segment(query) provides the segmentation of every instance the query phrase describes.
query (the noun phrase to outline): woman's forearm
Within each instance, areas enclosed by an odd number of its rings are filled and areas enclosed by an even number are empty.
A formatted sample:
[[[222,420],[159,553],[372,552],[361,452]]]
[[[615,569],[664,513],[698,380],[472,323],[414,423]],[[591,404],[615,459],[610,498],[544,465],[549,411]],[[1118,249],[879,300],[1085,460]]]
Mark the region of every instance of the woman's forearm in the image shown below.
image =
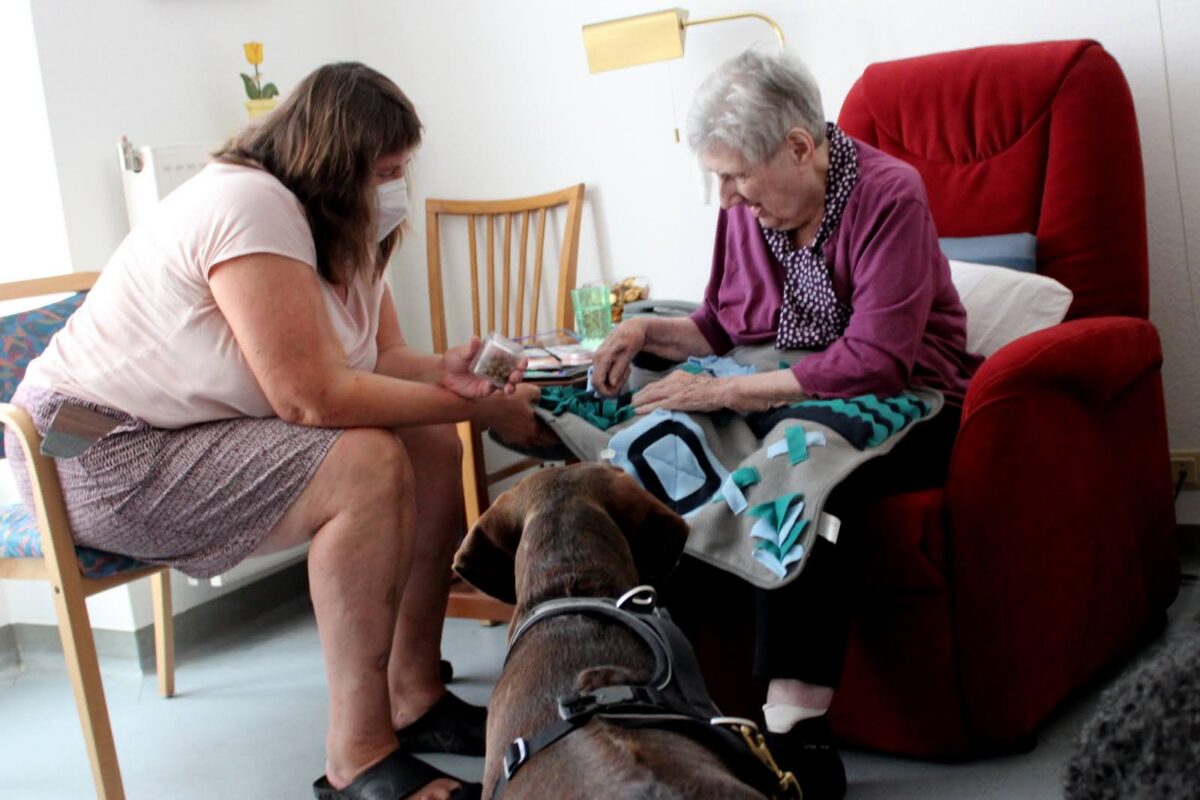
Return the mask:
[[[664,358],[680,362],[690,356],[701,356],[713,354],[711,346],[698,327],[690,318],[651,318],[645,318],[645,350]]]
[[[765,411],[771,408],[804,399],[806,395],[794,373],[788,368],[761,373],[725,378],[725,406],[740,412]]]
[[[275,409],[280,417],[299,424],[320,427],[379,427],[384,428],[457,422],[469,420],[483,420],[487,414],[489,399],[472,400],[464,398],[449,390],[422,381],[396,378],[388,375],[346,368],[331,374],[321,387],[305,394],[304,398],[290,407]]]
[[[437,385],[444,374],[444,356],[429,354],[414,350],[405,345],[395,345],[379,352],[375,369],[375,373],[405,380]]]

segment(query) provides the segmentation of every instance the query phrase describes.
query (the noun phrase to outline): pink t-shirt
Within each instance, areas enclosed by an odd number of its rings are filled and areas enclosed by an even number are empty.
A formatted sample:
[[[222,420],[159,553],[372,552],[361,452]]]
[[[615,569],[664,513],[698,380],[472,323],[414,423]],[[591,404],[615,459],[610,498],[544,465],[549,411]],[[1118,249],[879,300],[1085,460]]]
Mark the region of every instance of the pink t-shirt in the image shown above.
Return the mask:
[[[117,249],[85,301],[40,356],[30,364],[24,380],[35,385],[122,410],[157,427],[170,428],[237,416],[266,417],[274,415],[207,283],[211,268],[225,261],[256,252],[281,255],[315,267],[317,251],[301,203],[281,182],[263,170],[214,162],[165,198],[148,218],[142,220]],[[376,340],[384,283],[361,278],[351,285],[344,303],[330,284],[320,279],[325,306],[352,369],[374,370],[377,356]]]

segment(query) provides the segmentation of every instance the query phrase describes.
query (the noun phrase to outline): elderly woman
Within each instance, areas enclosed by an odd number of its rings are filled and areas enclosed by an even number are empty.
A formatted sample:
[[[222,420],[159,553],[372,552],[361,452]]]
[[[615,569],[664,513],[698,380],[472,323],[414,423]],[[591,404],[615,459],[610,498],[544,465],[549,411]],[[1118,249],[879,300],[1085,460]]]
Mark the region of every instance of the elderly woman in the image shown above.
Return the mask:
[[[76,542],[207,577],[227,570],[248,556],[311,542],[308,558],[310,589],[326,667],[330,707],[325,772],[314,787],[319,798],[447,798],[458,783],[409,753],[434,751],[482,754],[486,712],[447,693],[437,670],[452,551],[463,524],[459,443],[451,422],[476,418],[520,441],[534,390],[518,386],[520,369],[501,393],[467,370],[477,341],[435,357],[407,346],[384,273],[407,214],[406,172],[422,134],[413,104],[391,80],[362,64],[341,62],[316,69],[264,123],[238,133],[200,174],[176,190],[123,241],[79,311],[32,364],[12,401],[30,411],[40,431],[52,430],[58,409],[71,405],[110,419],[112,429],[80,455],[56,461]],[[28,503],[28,485],[19,460],[12,463]]]
[[[947,405],[932,421],[918,426],[890,453],[841,485],[825,506],[834,514],[879,495],[941,483],[958,426],[965,388],[980,359],[966,351],[965,313],[949,276],[920,177],[910,166],[850,137],[825,119],[819,91],[806,67],[788,54],[748,51],[723,64],[699,89],[688,119],[688,139],[702,166],[719,179],[720,206],[712,268],[702,307],[689,318],[633,318],[616,327],[595,355],[594,384],[602,394],[616,394],[628,378],[633,357],[643,351],[673,360],[726,352],[736,346],[773,341],[779,349],[818,350],[786,370],[723,378],[677,371],[643,389],[632,398],[640,413],[660,408],[701,412],[727,408],[747,413],[802,399],[894,394],[913,385],[942,391]],[[784,589],[758,592],[756,673],[770,681],[763,713],[770,743],[784,767],[797,771],[807,800],[842,797],[845,773],[824,718],[839,680],[852,603],[845,590],[855,532],[846,531],[838,547],[819,537],[804,572]],[[798,615],[800,608],[820,608],[822,613]]]

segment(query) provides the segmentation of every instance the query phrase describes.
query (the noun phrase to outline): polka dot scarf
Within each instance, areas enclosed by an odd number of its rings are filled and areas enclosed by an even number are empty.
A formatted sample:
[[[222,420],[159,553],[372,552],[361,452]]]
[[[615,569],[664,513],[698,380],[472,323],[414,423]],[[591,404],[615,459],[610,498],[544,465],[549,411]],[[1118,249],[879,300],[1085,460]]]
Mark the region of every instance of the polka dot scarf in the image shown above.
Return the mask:
[[[858,176],[857,157],[853,142],[834,123],[827,123],[827,136],[830,146],[823,217],[812,245],[795,248],[792,242],[792,232],[763,228],[764,236],[771,250],[785,270],[784,292],[776,343],[778,350],[823,349],[843,334],[850,320],[851,308],[839,301],[834,292],[831,274],[825,263],[823,246],[837,226]]]

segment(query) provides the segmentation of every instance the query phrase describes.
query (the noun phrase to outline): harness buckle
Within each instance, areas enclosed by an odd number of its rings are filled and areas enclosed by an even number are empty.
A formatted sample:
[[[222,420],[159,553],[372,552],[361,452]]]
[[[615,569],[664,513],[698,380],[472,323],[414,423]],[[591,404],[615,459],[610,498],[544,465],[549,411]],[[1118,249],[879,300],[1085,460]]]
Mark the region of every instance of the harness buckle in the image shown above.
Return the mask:
[[[750,751],[756,757],[773,773],[779,785],[773,796],[778,800],[802,800],[803,794],[797,779],[791,771],[784,771],[779,767],[766,743],[765,738],[753,723],[745,724],[747,721],[734,718],[717,718],[710,721],[715,725],[726,725],[739,734]]]
[[[559,715],[562,720],[570,722],[586,716],[590,716],[603,707],[641,700],[638,688],[626,685],[600,687],[593,692],[559,697],[558,702]]]
[[[528,745],[524,737],[518,737],[510,743],[504,755],[503,764],[505,776],[506,780],[511,780],[516,771],[523,765],[528,758],[529,754]]]
[[[651,611],[655,609],[657,598],[656,591],[653,586],[644,584],[632,588],[620,596],[616,601],[615,605],[618,609],[638,612]],[[626,604],[631,604],[633,609],[627,609]]]

